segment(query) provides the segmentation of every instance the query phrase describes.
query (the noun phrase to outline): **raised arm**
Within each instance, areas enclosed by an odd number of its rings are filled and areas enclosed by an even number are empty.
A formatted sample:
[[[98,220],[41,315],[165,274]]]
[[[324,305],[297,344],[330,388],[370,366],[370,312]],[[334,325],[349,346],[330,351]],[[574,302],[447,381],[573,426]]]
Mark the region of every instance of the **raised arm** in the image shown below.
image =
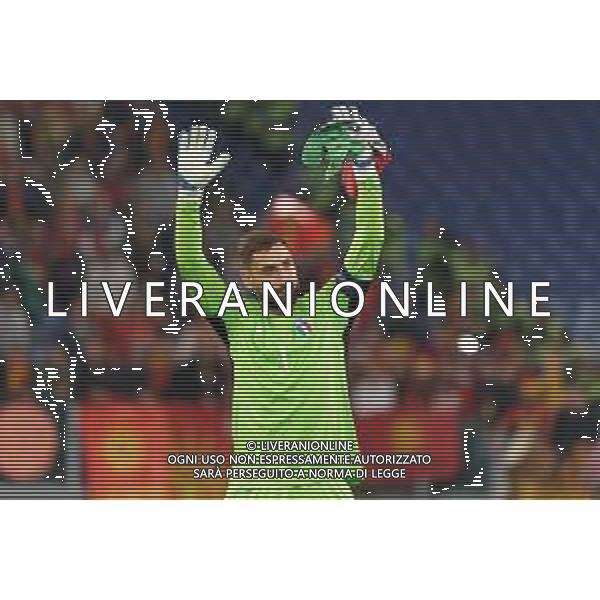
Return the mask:
[[[374,163],[359,167],[356,163],[352,166],[357,192],[355,218],[355,227],[351,244],[344,259],[344,267],[352,277],[362,280],[370,281],[376,277],[384,240],[384,212],[383,208],[381,180]]]
[[[225,282],[205,255],[203,245],[203,223],[201,207],[205,188],[223,169],[231,157],[225,152],[212,161],[212,155],[217,134],[205,125],[193,124],[189,132],[182,132],[178,139],[178,174],[189,188],[179,187],[177,200],[175,236],[176,256],[179,273],[182,280],[196,282],[202,285],[203,293],[200,303],[208,316],[216,314],[226,288]]]
[[[309,138],[303,150],[302,159],[305,165],[319,170],[326,181],[339,178],[343,170],[344,176],[351,175],[353,180],[356,204],[355,215],[355,228],[352,240],[344,260],[344,266],[351,276],[361,280],[372,280],[376,275],[384,240],[384,214],[381,181],[376,164],[376,157],[389,158],[389,151],[375,128],[359,114],[356,108],[338,106],[333,109],[331,121],[317,128]]]

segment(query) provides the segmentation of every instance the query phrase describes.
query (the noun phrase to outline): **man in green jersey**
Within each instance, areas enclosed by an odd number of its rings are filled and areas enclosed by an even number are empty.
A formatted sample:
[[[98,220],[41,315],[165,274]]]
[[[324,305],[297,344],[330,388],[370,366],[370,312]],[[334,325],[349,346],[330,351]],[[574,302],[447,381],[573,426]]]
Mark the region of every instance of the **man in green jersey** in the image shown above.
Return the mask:
[[[194,125],[179,137],[178,172],[188,185],[178,193],[176,224],[176,249],[178,268],[183,281],[200,283],[203,292],[198,303],[207,316],[223,316],[234,370],[234,388],[232,402],[232,433],[235,453],[260,450],[261,442],[298,441],[307,440],[348,442],[353,448],[352,459],[356,458],[358,447],[347,381],[345,354],[345,334],[349,320],[332,309],[331,296],[340,278],[333,277],[311,295],[300,289],[298,272],[294,258],[282,239],[263,233],[250,234],[240,250],[240,281],[228,285],[205,256],[203,248],[202,193],[210,181],[221,172],[231,157],[226,154],[211,158],[217,134],[203,125]],[[336,107],[331,122],[316,129],[303,148],[302,159],[305,165],[322,169],[323,177],[339,177],[343,166],[351,164],[356,188],[355,232],[344,260],[344,271],[353,279],[367,283],[376,277],[384,236],[384,218],[381,183],[375,164],[375,155],[386,149],[374,128],[352,108]],[[310,476],[286,465],[281,466],[294,472],[294,477],[234,478],[229,481],[227,498],[353,498],[348,478],[335,471],[335,477]],[[271,284],[273,292],[290,292],[293,299],[292,317],[271,306],[267,317],[259,294],[264,282]],[[337,298],[339,312],[350,313],[350,300],[342,293]],[[232,292],[244,304],[244,309],[233,308]],[[243,287],[242,295],[231,289],[238,283]]]

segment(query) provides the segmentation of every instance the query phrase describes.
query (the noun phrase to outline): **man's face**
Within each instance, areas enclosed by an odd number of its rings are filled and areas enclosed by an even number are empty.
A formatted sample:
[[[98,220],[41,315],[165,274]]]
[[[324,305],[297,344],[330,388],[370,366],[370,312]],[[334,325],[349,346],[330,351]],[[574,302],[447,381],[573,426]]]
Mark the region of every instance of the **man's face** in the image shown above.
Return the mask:
[[[248,270],[247,283],[255,292],[262,292],[262,286],[263,282],[269,282],[280,295],[284,295],[286,282],[292,282],[292,288],[297,287],[299,280],[294,260],[292,254],[284,243],[277,243],[268,249],[255,252],[252,256]]]

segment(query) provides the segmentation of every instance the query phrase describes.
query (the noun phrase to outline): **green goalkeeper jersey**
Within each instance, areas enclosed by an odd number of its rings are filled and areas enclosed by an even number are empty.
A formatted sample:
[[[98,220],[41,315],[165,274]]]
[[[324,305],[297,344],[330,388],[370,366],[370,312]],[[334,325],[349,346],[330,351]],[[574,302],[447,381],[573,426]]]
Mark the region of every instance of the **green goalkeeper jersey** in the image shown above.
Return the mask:
[[[347,381],[345,335],[349,318],[337,315],[331,304],[331,293],[338,281],[334,276],[316,294],[312,317],[308,293],[297,298],[290,317],[272,309],[269,316],[262,316],[262,302],[256,297],[243,297],[248,317],[235,308],[228,308],[222,316],[226,326],[234,372],[231,425],[235,453],[248,451],[247,443],[267,441],[302,440],[335,440],[352,442],[355,453],[358,446]],[[198,193],[182,191],[178,199],[176,233],[177,262],[182,280],[200,283],[204,289],[200,304],[208,317],[216,315],[226,294],[227,284],[205,256],[203,250],[203,226]],[[362,167],[357,184],[355,227],[352,242],[344,260],[344,268],[354,279],[372,281],[376,275],[384,236],[384,222],[380,179],[375,167]],[[315,481],[308,479],[231,479],[227,497],[352,497],[344,477]],[[339,309],[348,313],[349,299],[342,292],[337,296]]]

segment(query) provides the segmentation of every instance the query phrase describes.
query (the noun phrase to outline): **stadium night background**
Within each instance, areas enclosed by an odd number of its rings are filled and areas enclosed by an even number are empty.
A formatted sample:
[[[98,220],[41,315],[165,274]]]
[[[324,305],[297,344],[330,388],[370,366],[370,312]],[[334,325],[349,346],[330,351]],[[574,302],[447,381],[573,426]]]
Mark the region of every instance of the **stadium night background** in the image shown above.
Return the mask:
[[[332,101],[214,101],[0,102],[0,264],[2,268],[0,361],[0,494],[7,497],[121,498],[223,498],[231,481],[195,481],[188,466],[167,464],[170,453],[233,453],[236,437],[236,387],[232,351],[238,325],[223,323],[217,316],[181,318],[181,258],[177,256],[176,212],[181,203],[181,134],[203,123],[205,139],[215,134],[206,165],[227,154],[227,164],[202,186],[203,257],[224,281],[241,280],[236,252],[251,231],[273,235],[274,244],[260,246],[258,252],[268,252],[281,240],[297,271],[299,289],[305,282],[355,281],[364,295],[364,307],[351,323],[340,323],[334,334],[345,343],[334,370],[347,376],[347,392],[336,387],[335,398],[348,398],[348,410],[329,415],[325,390],[315,440],[343,425],[365,453],[430,454],[432,464],[407,466],[404,480],[363,479],[347,483],[354,498],[594,498],[598,497],[597,433],[600,405],[596,380],[598,355],[596,234],[600,191],[600,104],[596,102],[389,102]],[[317,375],[289,372],[312,356],[307,349],[321,330],[307,316],[291,323],[284,346],[260,344],[260,322],[252,332],[255,351],[238,354],[256,365],[278,365],[269,392],[273,398],[317,398]],[[338,159],[339,139],[325,138],[317,161],[303,160],[302,151],[340,106],[358,109],[340,120],[353,123],[358,115],[377,131],[386,148],[373,141],[372,156],[353,146]],[[383,228],[348,265],[361,272],[365,251],[378,263],[375,277],[352,277],[343,260],[351,253],[363,198],[375,198],[372,187],[365,193],[357,170],[367,168],[381,185]],[[381,318],[376,282],[386,281],[401,299],[404,281],[411,284],[414,318]],[[121,315],[114,317],[103,293],[89,293],[86,317],[81,317],[81,282],[95,286],[105,280],[116,290],[133,282]],[[509,318],[494,299],[491,314],[485,314],[479,282],[514,283],[514,314]],[[147,282],[161,282],[162,316],[147,318],[142,290]],[[532,314],[530,299],[532,281],[550,283],[538,293],[548,296],[549,318]],[[467,304],[480,307],[461,319],[460,281],[473,290]],[[65,318],[48,318],[47,282],[53,282],[55,307]],[[428,283],[438,295],[431,309],[447,311],[443,318],[428,319]],[[264,426],[284,406],[273,403],[261,419]],[[333,355],[325,344],[322,378]]]

